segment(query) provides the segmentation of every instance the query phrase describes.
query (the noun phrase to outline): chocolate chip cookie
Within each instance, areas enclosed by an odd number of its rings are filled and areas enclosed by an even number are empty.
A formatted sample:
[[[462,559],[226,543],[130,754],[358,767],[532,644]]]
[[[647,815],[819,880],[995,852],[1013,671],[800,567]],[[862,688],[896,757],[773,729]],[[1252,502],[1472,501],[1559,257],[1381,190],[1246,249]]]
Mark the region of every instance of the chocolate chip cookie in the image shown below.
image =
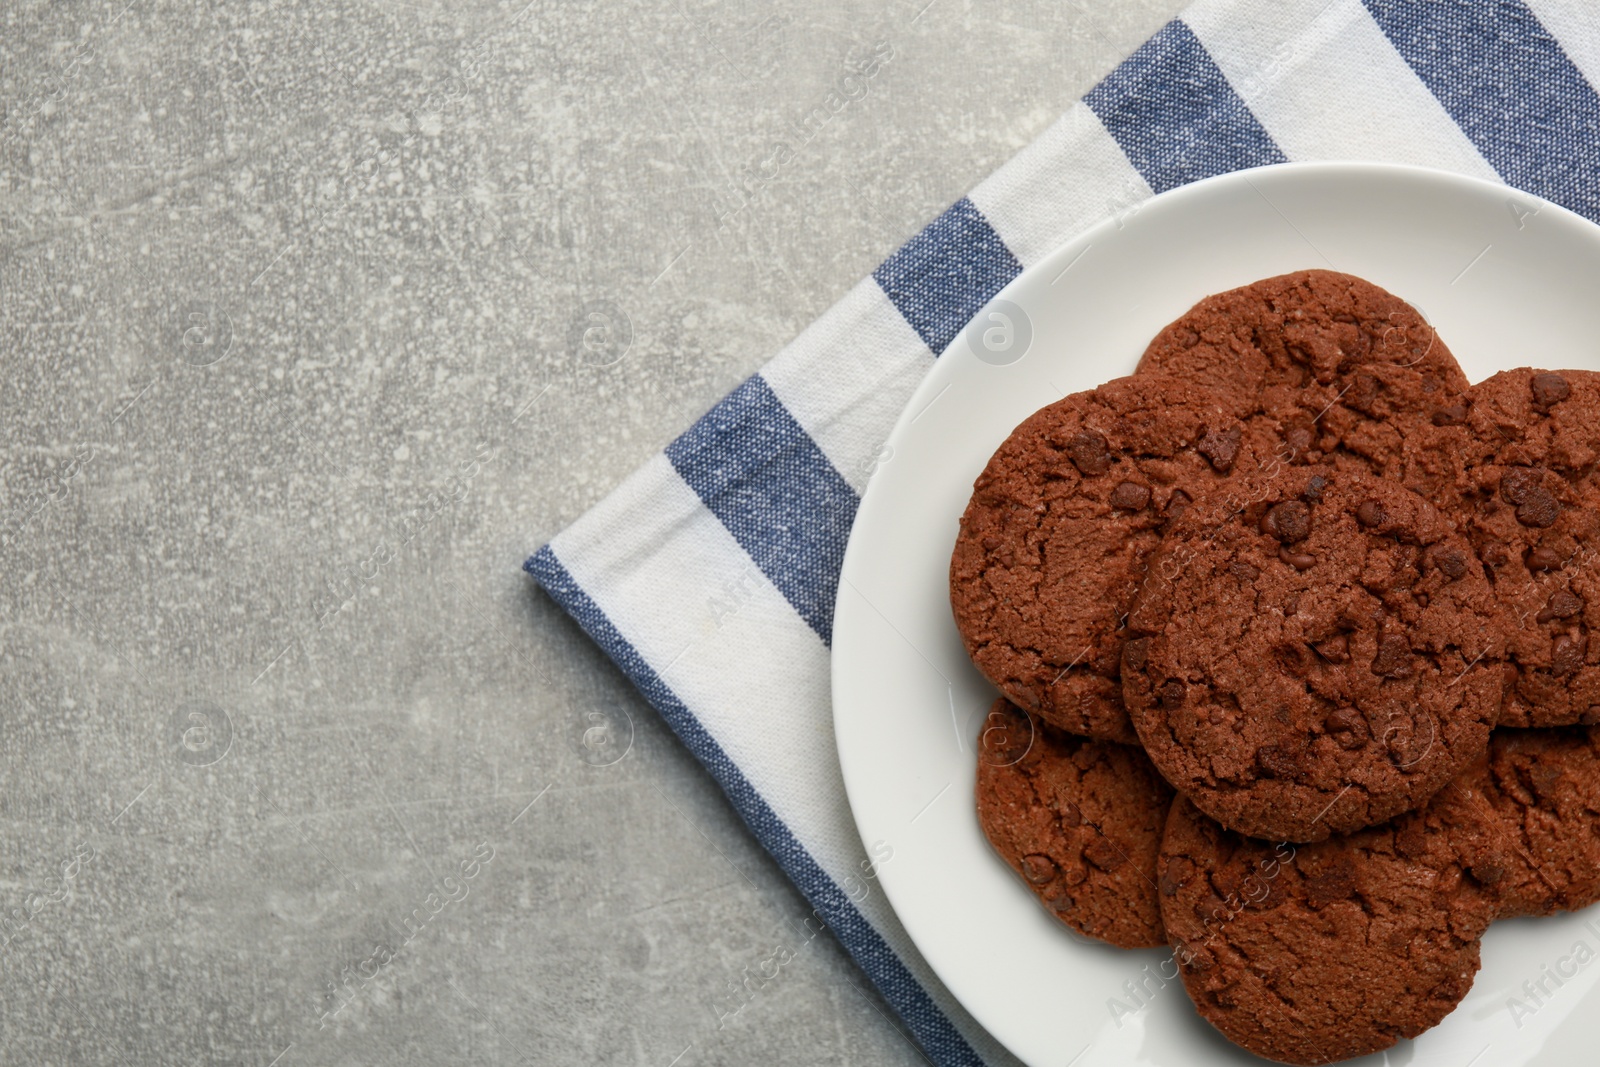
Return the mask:
[[[1308,845],[1273,844],[1229,832],[1181,797],[1173,804],[1160,851],[1160,909],[1184,983],[1200,1013],[1231,1040],[1254,1053],[1291,1064],[1320,1064],[1379,1051],[1436,1025],[1467,994],[1480,963],[1480,937],[1497,913],[1496,907],[1464,873],[1452,849],[1449,828],[1424,813],[1412,813],[1393,823]]]
[[[1505,680],[1500,612],[1472,548],[1431,505],[1402,486],[1352,469],[1303,468],[1246,478],[1196,501],[1167,531],[1130,616],[1122,673],[1126,704],[1152,762],[1176,789],[1229,829],[1274,840],[1312,841],[1360,829],[1419,806],[1485,750],[1499,711]]]
[[[978,479],[961,523],[950,567],[950,597],[954,618],[973,663],[1008,698],[1061,730],[1133,744],[1137,739],[1123,707],[1119,674],[1124,616],[1163,528],[1197,496],[1238,473],[1257,470],[1278,445],[1277,426],[1259,418],[1254,398],[1216,393],[1170,377],[1123,378],[1046,406],[1018,426],[994,454]]]
[[[1074,737],[1030,722],[1024,712],[1002,699],[995,704],[980,735],[976,799],[980,824],[991,845],[1055,917],[1084,934],[1127,949],[1165,944],[1156,891],[1156,855],[1174,793],[1137,747]]]
[[[1600,623],[1600,458],[1600,374],[1584,371],[1543,371],[1526,368],[1498,373],[1473,388],[1469,420],[1477,450],[1461,492],[1464,529],[1488,571],[1506,618],[1509,660],[1515,673],[1500,722],[1525,727],[1600,722],[1600,636],[1592,637]]]
[[[1175,374],[1226,393],[1274,394],[1264,406],[1292,430],[1288,443],[1303,462],[1323,462],[1338,454],[1358,458],[1374,473],[1396,479],[1443,507],[1452,503],[1444,493],[1457,481],[1465,428],[1467,380],[1448,348],[1418,310],[1380,287],[1351,275],[1325,270],[1307,270],[1270,278],[1205,298],[1165,328],[1150,342],[1136,373]]]

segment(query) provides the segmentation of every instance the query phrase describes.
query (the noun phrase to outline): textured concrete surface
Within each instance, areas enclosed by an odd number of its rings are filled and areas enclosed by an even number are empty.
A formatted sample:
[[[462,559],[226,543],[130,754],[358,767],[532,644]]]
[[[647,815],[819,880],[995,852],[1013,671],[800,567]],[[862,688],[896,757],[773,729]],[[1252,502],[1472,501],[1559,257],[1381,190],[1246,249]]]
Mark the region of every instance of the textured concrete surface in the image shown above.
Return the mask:
[[[619,674],[519,572],[519,562],[732,387],[929,218],[1020,147],[1181,6],[1175,1],[855,4],[685,0],[663,3],[129,0],[71,3],[13,0],[0,7],[0,575],[0,1062],[77,1064],[914,1063],[921,1059],[835,944],[819,936],[772,989],[735,1013],[729,983],[768,955],[805,908],[693,761]],[[744,207],[733,191],[792,122],[826,95],[847,57],[885,40],[894,59]],[[620,346],[612,360],[572,344],[589,315],[607,316]],[[610,749],[581,743],[596,725],[616,739]]]

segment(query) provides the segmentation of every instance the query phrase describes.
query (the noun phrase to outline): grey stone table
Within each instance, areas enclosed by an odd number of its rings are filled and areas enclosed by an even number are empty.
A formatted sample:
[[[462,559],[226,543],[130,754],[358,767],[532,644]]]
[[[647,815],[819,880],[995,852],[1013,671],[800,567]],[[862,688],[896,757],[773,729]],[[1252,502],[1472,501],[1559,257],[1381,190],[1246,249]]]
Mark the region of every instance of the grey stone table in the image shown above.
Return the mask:
[[[765,4],[748,0],[612,4],[335,0],[10,2],[0,8],[0,554],[0,1062],[93,1064],[916,1063],[921,1056],[834,942],[821,936],[740,1012],[728,989],[807,908],[653,710],[518,569],[524,556],[595,502],[932,217],[1033,137],[1180,6],[1177,0]],[[769,175],[774,142],[828,95],[850,55],[888,41],[894,57],[844,109]],[[607,306],[621,359],[593,360],[571,342],[582,307]],[[582,743],[599,726],[613,748]]]

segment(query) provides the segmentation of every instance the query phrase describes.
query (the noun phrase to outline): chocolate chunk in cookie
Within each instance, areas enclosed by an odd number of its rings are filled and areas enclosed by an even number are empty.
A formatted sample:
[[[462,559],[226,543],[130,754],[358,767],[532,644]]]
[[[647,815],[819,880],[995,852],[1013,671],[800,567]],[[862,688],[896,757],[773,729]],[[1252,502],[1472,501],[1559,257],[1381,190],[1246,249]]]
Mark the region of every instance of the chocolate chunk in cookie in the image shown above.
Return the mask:
[[[1462,869],[1453,852],[1447,825],[1416,812],[1392,823],[1309,845],[1274,844],[1231,833],[1181,797],[1173,804],[1160,851],[1160,910],[1184,983],[1201,1015],[1230,1039],[1253,1053],[1290,1064],[1321,1064],[1379,1051],[1436,1025],[1467,994],[1479,965],[1479,939],[1497,911]]]
[[[980,825],[993,847],[1051,913],[1067,925],[1091,937],[1127,948],[1163,945],[1155,878],[1156,856],[1173,793],[1137,747],[1073,737],[1030,722],[1024,712],[1002,699],[991,710],[980,738],[976,798]]]
[[[1009,699],[1060,729],[1129,744],[1137,740],[1122,704],[1120,674],[1123,619],[1162,530],[1191,500],[1218,484],[1257,469],[1278,444],[1276,425],[1258,418],[1254,398],[1225,396],[1173,378],[1124,378],[1049,405],[1026,420],[1001,445],[977,480],[957,538],[950,569],[950,597],[954,618],[975,665]]]
[[[1472,548],[1429,503],[1395,483],[1350,470],[1290,470],[1244,479],[1197,500],[1167,532],[1130,616],[1123,677],[1126,706],[1153,763],[1176,789],[1229,829],[1272,840],[1313,841],[1365,827],[1417,807],[1485,750],[1504,690],[1503,637],[1493,595]]]
[[[1474,388],[1471,421],[1476,449],[1465,476],[1460,512],[1463,528],[1486,567],[1507,622],[1508,658],[1514,674],[1500,722],[1521,727],[1565,725],[1600,716],[1600,634],[1591,637],[1600,622],[1600,418],[1600,374],[1586,371],[1542,371],[1525,368],[1494,375]]]

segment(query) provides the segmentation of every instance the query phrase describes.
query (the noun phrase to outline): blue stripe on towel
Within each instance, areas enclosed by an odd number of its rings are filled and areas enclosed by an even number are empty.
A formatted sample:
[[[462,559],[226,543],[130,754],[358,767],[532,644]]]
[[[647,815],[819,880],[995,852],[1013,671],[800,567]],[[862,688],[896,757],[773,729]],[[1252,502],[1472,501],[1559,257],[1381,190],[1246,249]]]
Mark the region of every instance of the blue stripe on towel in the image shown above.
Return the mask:
[[[840,942],[939,1064],[984,1066],[979,1057],[844,892],[825,873],[695,717],[575,581],[547,544],[525,562],[524,567],[623,671],[718,782],[749,827],[815,909]]]
[[[1083,98],[1149,185],[1157,193],[1203,178],[1250,167],[1287,161],[1285,156],[1234,90],[1191,30],[1180,20],[1172,20]]]
[[[744,382],[665,449],[674,468],[824,642],[830,643],[834,606],[846,543],[860,500],[759,374]]]
[[[1021,272],[1021,264],[970,200],[963,197],[881,264],[873,274],[880,287],[936,356],[942,353],[975,313]]]
[[[1366,7],[1390,41],[1485,158],[1507,183],[1547,198],[1593,220],[1600,220],[1600,98],[1554,39],[1520,0],[1467,3],[1364,0]]]

